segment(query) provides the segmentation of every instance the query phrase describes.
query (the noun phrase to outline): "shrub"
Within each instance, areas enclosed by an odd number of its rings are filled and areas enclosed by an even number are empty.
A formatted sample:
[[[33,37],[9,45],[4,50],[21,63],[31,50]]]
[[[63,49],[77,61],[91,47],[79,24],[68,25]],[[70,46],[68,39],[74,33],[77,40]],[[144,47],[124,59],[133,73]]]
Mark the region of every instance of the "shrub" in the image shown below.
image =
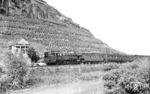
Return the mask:
[[[118,88],[114,88],[116,89],[106,90],[105,89],[104,94],[129,94],[123,90],[124,89]]]
[[[148,89],[148,84],[145,83],[140,81],[141,80],[138,80],[134,78],[130,78],[132,77],[128,78],[124,78],[122,81],[121,80],[119,84],[121,87],[122,88],[128,93],[131,94],[141,94],[145,92],[146,91],[148,91],[149,87]]]
[[[33,49],[32,47],[28,49],[28,54],[29,58],[31,58],[32,63],[33,62],[37,62],[40,58],[37,54],[34,48]]]
[[[109,71],[114,69],[118,69],[119,68],[119,64],[113,63],[107,63],[109,64],[104,64],[103,69],[105,71]]]
[[[146,66],[139,66],[139,65],[134,63],[132,64],[131,64],[127,63],[129,64],[124,64],[123,66],[118,69],[110,71],[108,74],[104,75],[103,80],[105,80],[104,87],[105,85],[106,90],[105,94],[148,94],[150,93],[150,73],[149,66],[145,67]],[[124,90],[124,93],[123,92]]]
[[[114,81],[109,81],[105,82],[104,88],[105,87],[108,89],[114,89],[112,88],[116,87],[116,82]]]
[[[4,61],[5,65],[5,68],[2,69],[5,71],[5,75],[4,73],[3,77],[1,77],[0,82],[1,87],[0,88],[1,91],[4,91],[14,89],[12,90],[24,88],[29,86],[29,81],[33,79],[30,78],[30,71],[29,71],[25,61],[24,59],[20,57],[16,57],[11,54],[12,53],[7,53],[6,57]]]
[[[105,79],[105,84],[104,86],[109,90],[113,89],[116,90],[115,88],[120,88],[124,90],[127,94],[141,94],[149,91],[149,86],[145,79],[143,79],[139,77],[138,77],[133,73],[127,72],[121,73],[123,72],[114,72],[109,74],[108,74],[103,77],[104,81]],[[115,90],[114,92],[116,92]],[[118,90],[117,92],[119,92]]]
[[[115,81],[116,84],[119,78],[120,80],[121,74],[122,73],[124,72],[119,70],[119,69],[117,70],[111,71],[111,72],[106,74],[103,76],[103,80],[108,81]]]
[[[136,69],[140,67],[138,65],[133,63],[134,64],[130,63],[132,64],[128,64],[126,68],[127,69]]]

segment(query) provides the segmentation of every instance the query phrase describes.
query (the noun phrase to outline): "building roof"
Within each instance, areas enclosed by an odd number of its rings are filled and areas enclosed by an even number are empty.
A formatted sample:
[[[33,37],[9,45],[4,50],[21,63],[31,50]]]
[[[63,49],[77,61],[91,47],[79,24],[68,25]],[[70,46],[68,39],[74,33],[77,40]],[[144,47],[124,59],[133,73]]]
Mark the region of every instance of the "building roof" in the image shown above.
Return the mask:
[[[19,40],[17,44],[28,45],[29,45],[29,42],[24,39],[21,39],[20,42]]]
[[[29,42],[22,38],[23,39],[19,39],[11,42],[10,45],[10,46],[19,45],[30,45]]]

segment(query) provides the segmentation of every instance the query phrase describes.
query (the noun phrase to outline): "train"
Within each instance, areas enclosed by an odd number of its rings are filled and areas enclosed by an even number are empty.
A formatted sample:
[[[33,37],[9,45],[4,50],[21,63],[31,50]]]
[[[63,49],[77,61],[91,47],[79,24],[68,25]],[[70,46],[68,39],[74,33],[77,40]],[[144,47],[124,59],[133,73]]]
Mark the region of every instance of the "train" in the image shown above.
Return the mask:
[[[81,64],[84,60],[84,59],[81,54],[69,53],[71,54],[63,54],[59,52],[54,52],[48,53],[50,52],[45,52],[44,55],[44,62],[48,65],[62,65],[77,64]]]
[[[94,64],[105,63],[114,62],[119,63],[128,62],[132,62],[134,60],[134,56],[130,55],[126,55],[114,54],[108,54],[92,53],[70,53],[64,54],[58,51],[54,51],[50,52],[45,52],[44,55],[44,61],[42,61],[48,65],[68,65],[83,64]]]

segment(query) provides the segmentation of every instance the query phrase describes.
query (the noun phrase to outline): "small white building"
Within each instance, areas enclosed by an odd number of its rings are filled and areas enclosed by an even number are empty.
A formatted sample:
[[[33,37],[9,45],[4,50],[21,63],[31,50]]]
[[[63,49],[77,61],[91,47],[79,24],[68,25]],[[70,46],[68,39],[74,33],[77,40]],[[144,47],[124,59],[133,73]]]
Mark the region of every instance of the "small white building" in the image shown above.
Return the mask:
[[[16,55],[16,56],[21,54],[26,55],[27,54],[27,50],[28,50],[30,46],[29,42],[24,39],[21,39],[21,40],[13,42],[9,47],[9,48],[14,55]]]
[[[17,57],[20,57],[22,55],[27,61],[28,59],[28,63],[31,63],[31,61],[28,55],[28,50],[30,47],[30,46],[29,42],[24,39],[22,39],[14,41],[10,44],[9,49],[13,54],[14,55]]]

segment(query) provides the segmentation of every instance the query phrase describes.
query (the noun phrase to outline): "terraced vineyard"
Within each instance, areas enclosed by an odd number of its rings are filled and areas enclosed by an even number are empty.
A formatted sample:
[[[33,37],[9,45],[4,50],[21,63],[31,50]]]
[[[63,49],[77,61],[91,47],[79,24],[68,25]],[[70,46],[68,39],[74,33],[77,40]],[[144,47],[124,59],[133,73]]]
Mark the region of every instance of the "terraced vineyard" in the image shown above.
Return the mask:
[[[0,39],[3,39],[9,41],[14,41],[19,38],[23,38],[30,42],[35,43],[42,45],[43,45],[43,50],[47,49],[48,50],[59,50],[62,52],[90,52],[103,53],[107,53],[111,54],[116,53],[122,54],[122,53],[113,49],[106,44],[100,40],[95,38],[90,31],[73,22],[71,19],[61,14],[61,13],[51,6],[40,0],[31,0],[30,5],[32,5],[32,4],[40,7],[41,9],[48,9],[48,19],[47,16],[41,16],[38,18],[23,16],[19,14],[15,15],[17,14],[10,13],[10,15],[9,16],[3,15],[0,16]],[[43,13],[44,10],[42,11],[36,11],[42,13]],[[21,10],[21,6],[18,10],[18,11]],[[33,13],[29,13],[30,15]],[[22,4],[21,1],[20,4]],[[37,47],[36,47],[37,49],[39,48]]]

